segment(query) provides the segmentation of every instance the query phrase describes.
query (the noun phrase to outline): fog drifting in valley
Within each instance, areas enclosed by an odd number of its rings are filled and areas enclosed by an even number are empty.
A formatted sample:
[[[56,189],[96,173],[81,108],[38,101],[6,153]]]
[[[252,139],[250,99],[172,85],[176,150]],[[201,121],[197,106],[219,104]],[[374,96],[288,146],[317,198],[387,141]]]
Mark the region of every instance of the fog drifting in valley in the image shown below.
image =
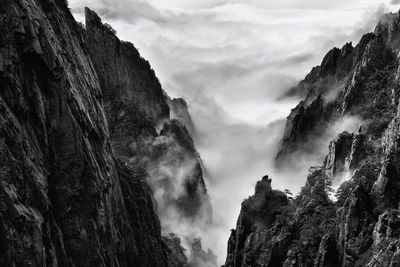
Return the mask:
[[[206,182],[213,208],[214,223],[206,228],[173,221],[170,215],[164,223],[175,229],[176,234],[194,237],[201,236],[204,248],[210,248],[217,254],[219,265],[225,261],[227,243],[231,228],[235,227],[242,200],[253,193],[256,181],[266,174],[272,178],[274,188],[291,190],[295,194],[304,184],[309,166],[321,164],[331,139],[344,130],[355,131],[361,122],[356,118],[346,118],[333,124],[325,136],[315,141],[318,151],[310,155],[298,155],[294,170],[274,171],[273,163],[284,127],[286,117],[300,99],[281,98],[283,94],[305,76],[313,66],[319,64],[330,48],[343,45],[348,41],[358,42],[362,34],[371,31],[382,13],[399,9],[398,1],[352,0],[322,1],[318,0],[280,1],[240,0],[151,0],[147,1],[133,0],[70,0],[70,7],[78,21],[84,21],[83,6],[87,6],[95,10],[102,18],[116,29],[120,38],[132,42],[139,50],[142,56],[149,60],[167,93],[172,97],[182,97],[187,101],[196,129],[196,145],[209,175]]]

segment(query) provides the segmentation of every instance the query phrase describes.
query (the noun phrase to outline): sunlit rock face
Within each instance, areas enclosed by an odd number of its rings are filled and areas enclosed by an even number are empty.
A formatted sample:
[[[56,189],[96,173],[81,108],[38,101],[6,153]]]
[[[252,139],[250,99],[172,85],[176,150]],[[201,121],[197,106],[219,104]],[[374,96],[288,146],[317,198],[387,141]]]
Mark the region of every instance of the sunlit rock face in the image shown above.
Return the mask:
[[[348,179],[361,163],[365,154],[366,154],[365,135],[361,133],[362,129],[361,128],[355,133],[351,134],[347,132],[344,132],[338,135],[336,139],[330,142],[328,155],[326,157],[324,163],[325,171],[328,176],[333,183],[343,181]]]
[[[320,66],[314,68],[304,81],[291,90],[290,94],[306,97],[292,112],[288,118],[280,152],[277,158],[280,167],[289,168],[293,158],[299,160],[300,151],[313,151],[312,140],[320,135],[336,121],[344,116],[358,116],[360,120],[354,132],[342,132],[333,141],[325,143],[328,153],[320,167],[311,168],[305,185],[297,196],[292,197],[290,192],[280,192],[287,195],[287,202],[278,204],[273,199],[263,197],[264,201],[270,203],[274,207],[252,216],[247,216],[247,211],[243,207],[237,225],[228,242],[228,255],[225,266],[399,266],[398,226],[400,197],[399,138],[399,126],[400,116],[398,74],[399,58],[398,60],[400,30],[399,25],[399,14],[390,14],[383,17],[374,33],[366,34],[354,48],[350,43],[340,49],[336,48],[329,52]],[[272,192],[270,186],[264,188],[264,192]],[[243,217],[247,218],[246,224],[242,223]],[[243,225],[257,225],[251,228]],[[243,206],[249,201],[245,199]],[[260,194],[256,192],[253,198]],[[238,250],[238,244],[242,244]]]

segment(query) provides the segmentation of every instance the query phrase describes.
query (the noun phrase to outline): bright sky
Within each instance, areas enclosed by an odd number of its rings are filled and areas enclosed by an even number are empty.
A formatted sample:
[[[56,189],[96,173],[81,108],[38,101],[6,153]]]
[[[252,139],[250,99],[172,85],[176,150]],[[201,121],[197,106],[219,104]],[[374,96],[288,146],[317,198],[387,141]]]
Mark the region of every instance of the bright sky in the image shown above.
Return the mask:
[[[277,97],[290,87],[294,85],[310,71],[312,66],[319,64],[328,50],[335,46],[342,46],[348,41],[357,42],[364,33],[372,31],[382,13],[400,9],[399,1],[359,0],[175,0],[70,0],[70,5],[78,21],[83,21],[83,6],[92,8],[116,29],[120,38],[134,43],[144,57],[150,61],[166,91],[172,97],[184,97],[187,101],[199,135],[197,146],[208,170],[213,177],[207,183],[214,209],[215,227],[202,235],[206,247],[210,247],[219,255],[219,263],[223,264],[230,229],[234,228],[242,199],[254,193],[254,184],[262,175],[270,174],[274,187],[281,189],[288,188],[295,192],[305,183],[305,174],[297,175],[274,173],[272,162],[283,127],[285,119],[298,100],[276,101]]]

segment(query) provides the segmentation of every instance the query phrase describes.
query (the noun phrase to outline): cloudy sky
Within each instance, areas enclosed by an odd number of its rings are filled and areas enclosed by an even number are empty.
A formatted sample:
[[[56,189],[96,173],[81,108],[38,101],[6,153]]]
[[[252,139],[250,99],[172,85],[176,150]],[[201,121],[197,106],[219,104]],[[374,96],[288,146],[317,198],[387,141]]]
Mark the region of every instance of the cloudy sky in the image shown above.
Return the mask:
[[[363,33],[372,31],[382,13],[397,10],[400,1],[357,0],[149,0],[69,0],[71,8],[78,21],[83,21],[83,7],[88,6],[96,11],[116,29],[120,38],[134,43],[144,57],[150,61],[166,91],[171,97],[184,97],[188,102],[198,133],[197,146],[212,177],[207,183],[214,207],[215,229],[209,230],[211,236],[203,236],[206,246],[214,248],[219,257],[219,262],[224,261],[226,246],[230,228],[234,228],[242,199],[253,193],[255,183],[262,175],[269,174],[273,180],[273,186],[280,189],[288,188],[296,192],[305,181],[305,173],[275,173],[271,163],[277,149],[277,145],[283,129],[285,118],[298,101],[297,99],[276,100],[290,87],[294,85],[309,72],[312,66],[319,64],[328,50],[334,46],[342,46],[348,41],[357,42]],[[321,142],[322,151],[329,146]],[[305,167],[315,163],[306,161]]]

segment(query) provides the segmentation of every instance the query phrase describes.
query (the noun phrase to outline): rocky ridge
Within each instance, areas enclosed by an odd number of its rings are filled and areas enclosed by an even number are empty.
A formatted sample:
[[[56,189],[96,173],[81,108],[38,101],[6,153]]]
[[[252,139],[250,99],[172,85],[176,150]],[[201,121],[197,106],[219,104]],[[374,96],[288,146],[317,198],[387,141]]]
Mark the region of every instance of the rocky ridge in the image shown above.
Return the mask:
[[[348,43],[341,49],[335,48],[326,55],[321,65],[314,68],[308,76],[289,92],[305,99],[293,110],[288,118],[280,152],[277,157],[278,166],[285,168],[292,157],[311,150],[312,139],[322,134],[325,127],[346,116],[357,116],[363,125],[354,133],[342,132],[329,145],[329,152],[321,166],[310,169],[306,184],[295,198],[288,192],[275,191],[271,189],[271,181],[265,178],[257,184],[255,195],[244,201],[236,228],[232,233],[228,243],[228,254],[225,266],[379,266],[399,266],[399,226],[398,222],[399,204],[399,168],[398,164],[400,107],[399,102],[399,59],[400,13],[392,13],[383,17],[373,33],[366,34],[355,47]],[[334,192],[331,185],[340,184],[339,188]]]
[[[125,159],[132,166],[142,168],[149,174],[148,180],[154,191],[163,191],[162,196],[157,199],[160,213],[178,211],[179,215],[191,220],[204,220],[204,222],[211,220],[211,205],[209,201],[204,181],[200,158],[194,145],[194,140],[188,129],[194,134],[194,128],[188,110],[186,102],[182,99],[170,99],[163,90],[154,72],[147,61],[141,57],[136,48],[130,43],[120,41],[109,27],[101,21],[100,17],[92,10],[85,8],[87,49],[95,69],[99,76],[99,80],[103,95],[106,115],[110,130],[110,137],[118,157]]]
[[[329,125],[346,117],[356,117],[362,121],[364,133],[377,141],[395,116],[398,101],[399,87],[398,82],[399,76],[398,71],[399,65],[397,57],[398,51],[396,34],[394,32],[398,30],[397,19],[398,14],[391,14],[381,20],[374,33],[365,34],[355,47],[349,42],[341,48],[334,48],[325,56],[320,66],[315,67],[300,84],[290,90],[291,95],[305,96],[304,100],[300,102],[296,108],[292,110],[288,118],[280,150],[277,156],[277,162],[284,167],[284,162],[290,161],[290,156],[299,152],[307,152],[312,146],[312,140],[325,134]]]

